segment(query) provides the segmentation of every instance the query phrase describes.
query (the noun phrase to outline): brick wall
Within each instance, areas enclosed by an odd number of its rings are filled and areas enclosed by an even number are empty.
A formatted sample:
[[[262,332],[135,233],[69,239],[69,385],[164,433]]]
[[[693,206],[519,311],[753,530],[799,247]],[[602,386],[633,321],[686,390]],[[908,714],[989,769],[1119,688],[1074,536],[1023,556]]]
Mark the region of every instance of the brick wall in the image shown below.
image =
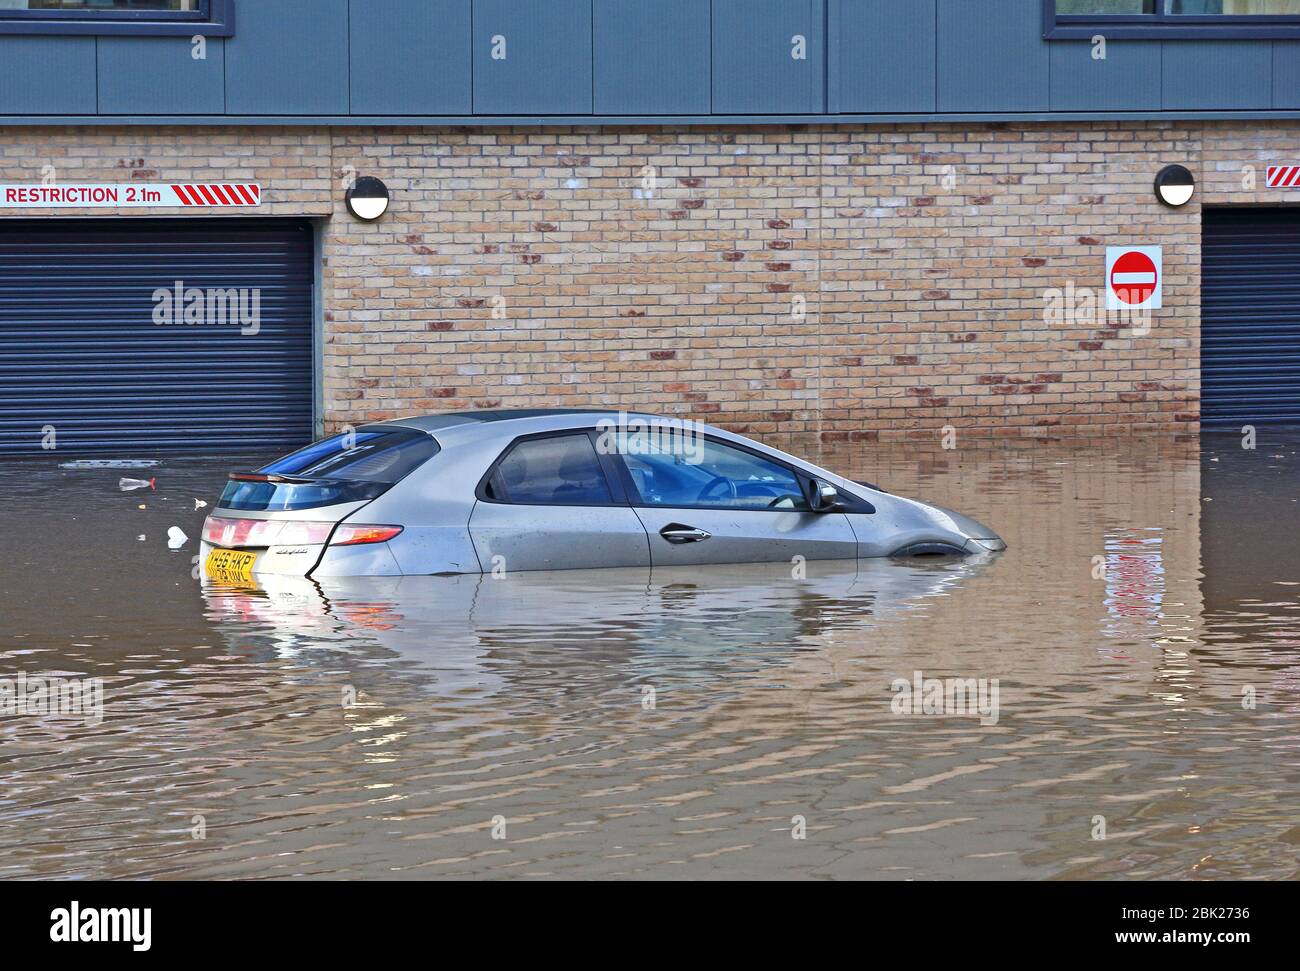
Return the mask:
[[[38,181],[49,164],[60,181],[250,179],[264,184],[267,214],[331,216],[324,229],[324,400],[331,427],[420,411],[495,406],[623,406],[693,416],[749,432],[817,432],[828,438],[936,437],[946,424],[980,435],[1107,434],[1197,428],[1200,204],[1300,201],[1300,193],[1265,189],[1262,168],[1272,160],[1300,159],[1300,123],[1172,123],[1168,122],[878,127],[531,129],[8,129],[0,134],[0,181]],[[1165,245],[1165,303],[1145,337],[1087,314],[1048,318],[1045,294],[1070,287],[1102,290],[1105,245],[1124,242]],[[342,185],[356,173],[378,175],[395,191],[391,214],[372,226],[355,222],[342,209]],[[1154,172],[1173,161],[1188,163],[1202,183],[1196,202],[1177,212],[1153,199]]]
[[[817,431],[828,436],[934,437],[945,424],[990,435],[1054,435],[1084,425],[1089,434],[1197,427],[1200,202],[1282,200],[1261,186],[1268,158],[1300,157],[1300,125],[1082,125],[903,126],[887,128],[339,131],[334,162],[387,178],[400,199],[391,218],[371,228],[336,219],[329,235],[331,342],[325,353],[330,416],[352,422],[415,410],[497,406],[624,406],[699,417],[749,431]],[[1046,291],[1103,286],[1105,245],[1122,242],[1165,245],[1165,304],[1143,337],[1102,318],[1046,319]],[[1155,202],[1151,181],[1165,163],[1184,160],[1199,174],[1203,158],[1214,166],[1196,203],[1174,213]],[[1241,169],[1259,167],[1259,187],[1242,195]]]

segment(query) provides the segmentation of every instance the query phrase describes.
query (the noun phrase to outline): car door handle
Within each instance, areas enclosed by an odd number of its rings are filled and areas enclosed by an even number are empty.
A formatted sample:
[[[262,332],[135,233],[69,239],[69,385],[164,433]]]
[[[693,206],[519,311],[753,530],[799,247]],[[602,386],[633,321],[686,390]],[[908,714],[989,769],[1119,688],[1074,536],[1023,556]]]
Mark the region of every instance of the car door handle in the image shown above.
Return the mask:
[[[712,534],[704,530],[674,523],[666,526],[660,530],[660,535],[668,542],[675,545],[700,542],[711,538]]]

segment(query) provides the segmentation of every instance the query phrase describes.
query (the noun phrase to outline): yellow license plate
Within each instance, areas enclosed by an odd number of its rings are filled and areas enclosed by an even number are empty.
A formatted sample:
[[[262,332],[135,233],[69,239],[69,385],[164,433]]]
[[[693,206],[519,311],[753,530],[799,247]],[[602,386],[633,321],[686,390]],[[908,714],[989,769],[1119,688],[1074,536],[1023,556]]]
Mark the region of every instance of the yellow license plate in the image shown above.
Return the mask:
[[[219,582],[228,583],[252,583],[252,567],[257,557],[256,553],[222,549],[217,549],[210,553],[205,564],[205,571],[208,577]]]

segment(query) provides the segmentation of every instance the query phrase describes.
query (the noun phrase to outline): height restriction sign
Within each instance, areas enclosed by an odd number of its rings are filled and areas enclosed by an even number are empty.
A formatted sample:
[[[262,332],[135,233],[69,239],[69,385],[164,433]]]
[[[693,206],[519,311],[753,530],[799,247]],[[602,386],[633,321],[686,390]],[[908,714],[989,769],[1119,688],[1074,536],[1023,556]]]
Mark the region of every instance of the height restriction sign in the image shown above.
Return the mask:
[[[159,208],[182,207],[205,208],[258,208],[262,201],[261,186],[255,183],[209,183],[149,184],[126,182],[106,184],[56,184],[0,185],[0,209],[75,208]]]
[[[1133,246],[1129,247],[1108,247],[1106,257],[1106,280],[1107,310],[1161,309],[1162,305],[1163,287],[1163,264],[1162,247]]]

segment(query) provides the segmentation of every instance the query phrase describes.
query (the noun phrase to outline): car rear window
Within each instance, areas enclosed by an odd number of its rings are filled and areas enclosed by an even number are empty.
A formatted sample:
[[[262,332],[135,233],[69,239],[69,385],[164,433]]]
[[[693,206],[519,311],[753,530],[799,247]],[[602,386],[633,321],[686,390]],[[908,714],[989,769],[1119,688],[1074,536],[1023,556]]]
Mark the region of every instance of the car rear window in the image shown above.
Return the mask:
[[[374,499],[438,453],[440,447],[433,438],[423,431],[383,426],[369,426],[320,441],[258,469],[258,474],[287,476],[315,480],[311,482],[291,482],[230,481],[224,490],[220,503],[223,508],[248,511],[289,511]]]
[[[394,484],[437,453],[440,447],[428,433],[412,429],[368,426],[349,433],[335,436],[315,443],[259,469],[260,473],[312,478],[346,479]]]

